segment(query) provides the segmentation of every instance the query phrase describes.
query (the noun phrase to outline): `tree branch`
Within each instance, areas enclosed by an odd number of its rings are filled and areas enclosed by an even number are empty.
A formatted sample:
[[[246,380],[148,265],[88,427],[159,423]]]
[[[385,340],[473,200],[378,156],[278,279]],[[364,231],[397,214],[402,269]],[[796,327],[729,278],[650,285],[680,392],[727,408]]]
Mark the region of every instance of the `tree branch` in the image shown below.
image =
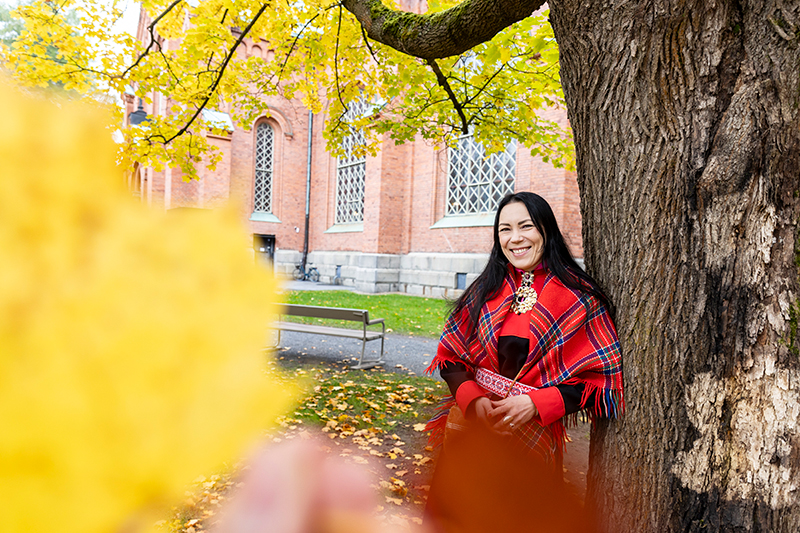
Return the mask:
[[[240,34],[236,41],[231,48],[220,67],[218,74],[213,84],[209,89],[203,102],[199,105],[191,119],[176,133],[163,143],[167,144],[179,136],[186,132],[205,107],[219,84],[224,74],[226,68],[239,46],[260,17],[264,12],[269,4],[264,3],[245,29]]]
[[[145,49],[129,67],[116,77],[119,78],[123,78],[132,70],[139,65],[140,62],[149,54],[150,50],[154,44],[158,45],[159,50],[161,50],[161,45],[157,41],[155,34],[155,27],[160,20],[164,17],[174,8],[184,0],[175,0],[172,4],[167,7],[159,16],[155,18],[147,28],[150,36],[150,41]]]
[[[282,76],[285,68],[300,38],[307,27],[313,23],[315,19],[321,15],[321,12],[315,15],[297,32],[290,48],[287,52],[284,62],[282,64],[278,74],[278,82],[282,81]]]
[[[464,135],[469,135],[469,124],[463,110],[463,108],[453,91],[438,65],[434,59],[429,59],[426,61],[436,75],[438,84],[444,89],[460,117],[462,124],[461,130]]]
[[[479,97],[499,74],[503,71],[507,64],[502,64],[486,81],[483,85],[479,87],[471,85],[473,89],[477,89],[477,92],[471,96],[466,98],[464,104],[467,105],[469,104]],[[466,83],[466,76],[465,78],[465,85]]]
[[[364,27],[359,24],[359,26],[361,30],[362,37],[367,48],[376,64],[380,64],[377,57],[369,43],[368,37],[365,30],[364,31]]]
[[[380,0],[342,0],[342,5],[355,16],[371,38],[406,54],[428,60],[458,55],[471,48],[494,37],[497,33],[512,24],[528,17],[544,4],[546,0],[467,0],[441,13],[423,15],[394,10],[386,7]]]
[[[339,13],[337,31],[335,47],[334,60],[334,68],[335,80],[337,95],[339,101],[343,107],[345,113],[347,110],[347,106],[344,102],[342,98],[340,86],[339,82],[338,65],[338,52],[339,48],[341,27],[342,19],[342,8],[340,4],[339,9]]]

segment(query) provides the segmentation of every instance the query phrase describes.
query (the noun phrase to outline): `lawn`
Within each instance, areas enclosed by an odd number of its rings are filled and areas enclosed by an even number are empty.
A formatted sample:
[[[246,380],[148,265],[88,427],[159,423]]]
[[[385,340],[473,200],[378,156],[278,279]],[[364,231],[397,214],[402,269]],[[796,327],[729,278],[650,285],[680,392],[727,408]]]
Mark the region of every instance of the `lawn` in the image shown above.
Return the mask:
[[[343,457],[347,462],[362,465],[373,474],[381,504],[374,510],[377,518],[400,526],[420,523],[436,452],[428,447],[424,426],[444,393],[444,383],[425,377],[396,374],[379,369],[353,370],[338,364],[302,364],[281,360],[269,362],[268,372],[282,379],[299,380],[304,386],[304,393],[292,412],[278,418],[276,426],[266,434],[266,439],[278,442],[292,439],[321,438],[326,452]],[[182,506],[175,508],[170,518],[161,522],[162,530],[177,533],[200,533],[213,524],[215,515],[227,499],[231,488],[235,486],[239,466],[234,466],[224,472],[198,477]]]
[[[445,300],[397,294],[361,294],[348,291],[289,291],[285,293],[285,303],[332,307],[365,309],[369,311],[371,319],[385,318],[387,332],[408,335],[416,335],[439,338],[450,304]],[[311,318],[283,316],[282,320],[316,324],[334,325],[342,327],[361,328],[360,324]]]

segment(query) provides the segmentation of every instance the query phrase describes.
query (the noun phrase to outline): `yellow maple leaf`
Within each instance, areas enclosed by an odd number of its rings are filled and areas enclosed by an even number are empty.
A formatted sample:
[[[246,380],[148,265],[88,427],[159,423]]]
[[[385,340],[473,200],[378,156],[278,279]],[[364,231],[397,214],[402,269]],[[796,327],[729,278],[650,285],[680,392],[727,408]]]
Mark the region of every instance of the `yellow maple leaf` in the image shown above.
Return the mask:
[[[177,502],[192,479],[238,457],[291,402],[296,392],[265,375],[263,359],[264,325],[273,316],[274,280],[255,265],[247,247],[247,235],[234,209],[183,216],[149,208],[132,197],[115,162],[115,149],[107,129],[112,121],[88,104],[54,103],[22,96],[0,78],[0,247],[0,428],[0,509],[4,531],[51,532],[55,523],[61,533],[118,531],[156,522],[145,510]]]

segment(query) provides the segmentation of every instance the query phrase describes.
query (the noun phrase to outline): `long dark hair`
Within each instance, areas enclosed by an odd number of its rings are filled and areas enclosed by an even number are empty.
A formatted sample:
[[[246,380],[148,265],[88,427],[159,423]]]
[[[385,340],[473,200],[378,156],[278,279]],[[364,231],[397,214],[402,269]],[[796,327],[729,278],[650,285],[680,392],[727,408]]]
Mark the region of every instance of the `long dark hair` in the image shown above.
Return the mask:
[[[544,240],[543,260],[549,270],[567,287],[594,296],[603,303],[609,311],[613,313],[613,308],[610,302],[595,280],[580,268],[569,251],[550,205],[539,195],[529,192],[520,192],[506,195],[499,203],[494,221],[493,236],[494,243],[486,267],[455,303],[452,311],[456,314],[469,307],[470,331],[477,325],[481,308],[485,302],[497,296],[507,275],[509,262],[501,248],[498,229],[500,212],[506,205],[516,202],[524,204],[534,224]]]

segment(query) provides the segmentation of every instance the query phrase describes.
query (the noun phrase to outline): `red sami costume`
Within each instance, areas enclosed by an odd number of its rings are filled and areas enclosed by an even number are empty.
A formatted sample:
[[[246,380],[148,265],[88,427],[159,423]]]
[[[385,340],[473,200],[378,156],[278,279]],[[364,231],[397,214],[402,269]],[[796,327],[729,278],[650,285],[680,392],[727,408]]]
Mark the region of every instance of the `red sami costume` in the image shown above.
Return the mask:
[[[537,302],[530,311],[518,315],[510,310],[522,273],[509,265],[509,272],[498,295],[485,303],[482,307],[477,328],[468,329],[470,301],[460,312],[449,317],[444,329],[436,356],[426,372],[439,370],[453,393],[445,401],[439,413],[428,424],[433,444],[441,443],[449,409],[456,403],[465,414],[471,402],[481,396],[496,399],[518,394],[529,394],[539,414],[513,431],[514,440],[549,463],[560,459],[565,439],[564,416],[588,407],[590,416],[618,417],[623,409],[621,355],[616,331],[607,310],[597,298],[564,286],[557,277],[541,265],[534,272],[533,286],[538,296]]]

